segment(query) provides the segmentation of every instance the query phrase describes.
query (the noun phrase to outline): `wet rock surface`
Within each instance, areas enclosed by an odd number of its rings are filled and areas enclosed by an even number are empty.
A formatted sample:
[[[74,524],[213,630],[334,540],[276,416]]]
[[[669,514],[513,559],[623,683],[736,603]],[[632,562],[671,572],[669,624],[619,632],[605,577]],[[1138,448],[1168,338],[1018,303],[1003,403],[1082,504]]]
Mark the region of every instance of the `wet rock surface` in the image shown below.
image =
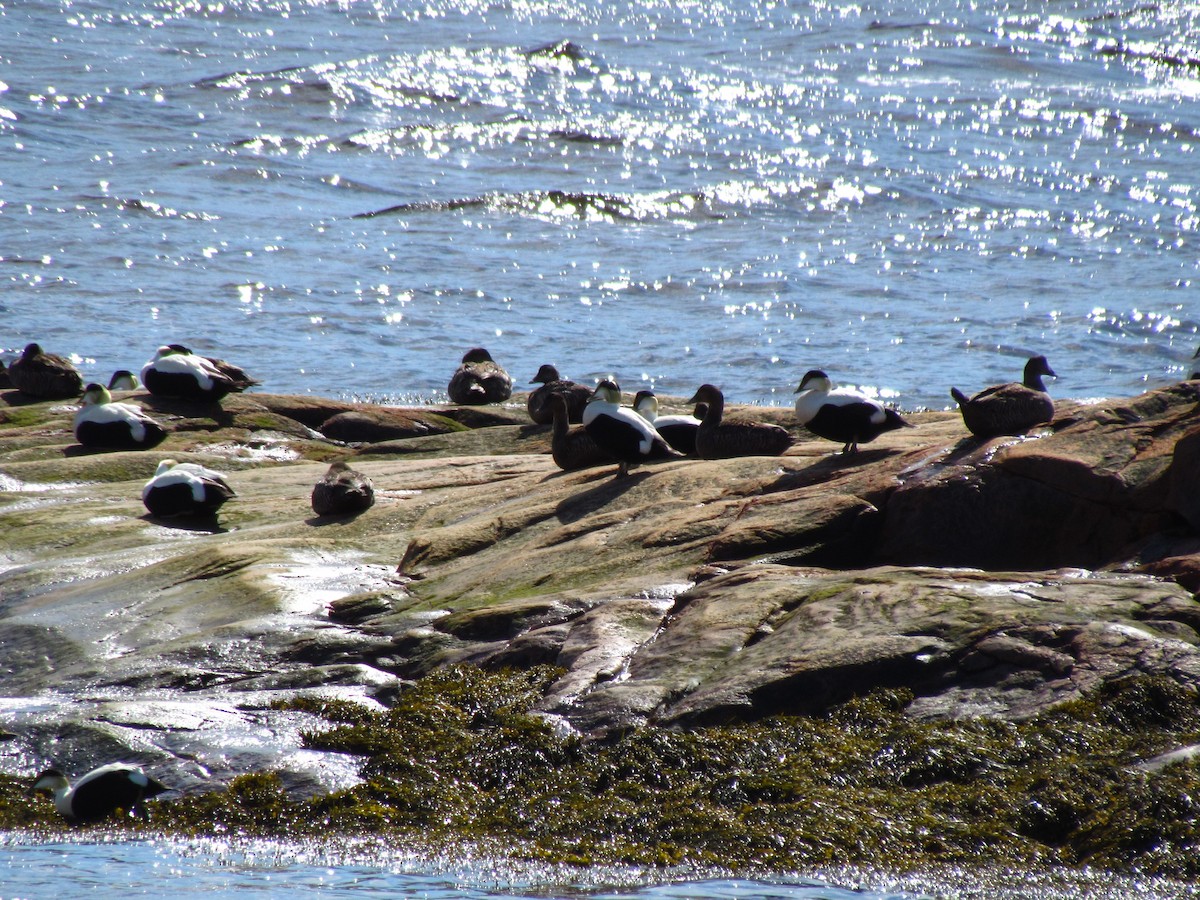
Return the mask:
[[[70,403],[0,404],[0,727],[16,736],[0,745],[0,768],[27,775],[51,761],[75,772],[120,757],[171,771],[175,788],[200,789],[249,770],[280,769],[296,791],[323,791],[355,780],[354,765],[343,756],[300,749],[299,731],[315,724],[307,714],[273,708],[274,701],[311,693],[387,706],[402,683],[450,664],[562,667],[539,707],[587,735],[646,725],[689,726],[816,712],[883,686],[911,689],[910,716],[1025,718],[1131,673],[1165,675],[1192,688],[1200,685],[1199,508],[1200,382],[1187,382],[1126,400],[1084,405],[1061,400],[1055,421],[1023,438],[972,439],[955,411],[911,414],[915,428],[889,433],[851,457],[793,424],[790,410],[728,410],[788,426],[799,440],[783,457],[670,461],[614,478],[615,466],[563,473],[549,456],[549,426],[529,425],[520,395],[508,407],[389,409],[317,399],[246,393],[209,408],[127,395],[171,429],[166,443],[152,452],[89,453],[72,440]],[[238,495],[211,521],[154,519],[140,502],[141,487],[165,456],[222,470]],[[332,460],[345,458],[375,481],[376,506],[352,518],[315,517],[308,497]]]

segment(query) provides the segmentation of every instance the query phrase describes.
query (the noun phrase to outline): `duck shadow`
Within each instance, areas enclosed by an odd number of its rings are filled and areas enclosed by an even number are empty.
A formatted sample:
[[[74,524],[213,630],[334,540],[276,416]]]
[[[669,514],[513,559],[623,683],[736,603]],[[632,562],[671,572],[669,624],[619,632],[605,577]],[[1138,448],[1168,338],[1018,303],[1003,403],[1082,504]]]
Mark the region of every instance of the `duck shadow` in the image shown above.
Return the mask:
[[[555,516],[561,524],[572,524],[599,510],[639,484],[652,474],[648,471],[639,471],[623,476],[612,476],[583,491],[565,498],[556,505]]]
[[[323,514],[316,514],[306,519],[304,524],[314,527],[325,527],[331,525],[342,523],[348,523],[353,521],[369,510],[356,510]]]
[[[221,525],[216,514],[200,515],[185,515],[166,517],[162,517],[146,514],[139,518],[147,523],[174,530],[211,534],[223,534],[228,533],[228,529]]]

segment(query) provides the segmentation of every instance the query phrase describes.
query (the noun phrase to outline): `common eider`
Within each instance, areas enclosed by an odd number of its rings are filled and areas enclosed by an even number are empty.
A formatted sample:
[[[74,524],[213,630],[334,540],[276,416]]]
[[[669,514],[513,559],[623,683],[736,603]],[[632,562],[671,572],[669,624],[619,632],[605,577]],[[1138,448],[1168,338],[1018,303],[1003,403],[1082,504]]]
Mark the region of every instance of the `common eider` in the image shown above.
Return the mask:
[[[592,392],[586,385],[563,379],[555,366],[550,364],[543,364],[530,383],[542,385],[529,394],[527,402],[527,411],[532,421],[538,424],[550,424],[553,420],[553,414],[548,404],[549,397],[556,394],[562,395],[566,403],[569,423],[582,423],[583,411]]]
[[[651,423],[662,437],[676,450],[690,456],[696,456],[696,435],[702,419],[695,415],[658,415],[659,404],[657,397],[652,391],[642,390],[635,395],[633,410]]]
[[[141,383],[135,374],[128,370],[121,369],[114,372],[111,377],[107,386],[109,391],[132,391],[137,390],[141,387]]]
[[[1056,377],[1044,356],[1037,356],[1028,360],[1024,368],[1023,382],[992,386],[969,398],[956,388],[951,388],[951,395],[958,404],[965,426],[976,438],[984,439],[1004,435],[1020,435],[1037,425],[1051,421],[1054,414],[1054,404],[1045,387],[1042,376]]]
[[[570,428],[567,398],[561,394],[551,394],[546,400],[546,408],[551,411],[553,425],[552,429],[551,450],[552,459],[559,468],[568,471],[610,464],[617,461],[612,455],[599,447],[595,440],[584,427]]]
[[[857,391],[847,388],[833,389],[829,377],[822,370],[810,370],[804,376],[796,391],[799,396],[794,406],[797,420],[811,432],[819,437],[843,443],[843,453],[855,453],[859,443],[868,443],[883,433],[903,427],[912,427],[895,411]]]
[[[8,370],[3,361],[0,359],[0,389],[12,388],[13,385],[9,377]]]
[[[346,515],[364,511],[374,504],[375,498],[372,480],[366,475],[352,468],[342,460],[332,464],[322,479],[314,486],[311,496],[311,504],[314,512],[320,515]]]
[[[153,358],[141,370],[140,377],[147,390],[155,396],[192,401],[215,402],[232,393],[243,391],[259,382],[249,376],[239,367],[221,360],[199,355],[182,345],[174,344],[160,347]]]
[[[112,763],[93,770],[83,776],[72,786],[61,771],[54,768],[48,769],[39,774],[33,785],[33,792],[52,794],[57,812],[70,822],[80,824],[103,820],[119,810],[146,817],[144,801],[170,790],[137,767],[123,763]]]
[[[1191,380],[1195,380],[1200,379],[1200,371],[1192,371],[1190,378]],[[1193,356],[1193,359],[1200,359],[1200,348],[1199,346],[1196,352]]]
[[[587,432],[601,449],[608,453],[618,461],[618,475],[627,475],[629,466],[650,460],[683,456],[668,444],[651,424],[631,409],[620,406],[621,392],[615,381],[606,378],[597,385],[584,411],[583,424]]]
[[[719,459],[750,456],[773,456],[782,454],[793,444],[794,438],[785,428],[770,423],[758,422],[723,422],[724,400],[722,390],[711,384],[703,384],[688,402],[708,404],[696,433],[696,454],[704,459]]]
[[[512,379],[504,369],[493,360],[489,352],[483,348],[472,348],[463,357],[459,367],[452,376],[448,386],[448,394],[452,403],[463,405],[478,405],[503,402],[511,397]]]
[[[160,517],[181,516],[205,516],[215,514],[226,501],[236,496],[222,474],[197,464],[176,462],[170,458],[160,462],[153,477],[144,486],[142,494],[144,504],[152,515]]]
[[[164,440],[168,433],[165,428],[139,408],[131,404],[113,402],[110,390],[97,383],[87,384],[82,401],[82,406],[74,416],[74,434],[78,443],[86,447],[121,449],[148,449],[156,446]]]
[[[21,392],[37,399],[67,399],[79,396],[83,389],[83,379],[79,372],[69,360],[55,354],[45,353],[38,343],[30,343],[24,349],[21,357],[11,363],[8,368],[9,379],[14,387]]]

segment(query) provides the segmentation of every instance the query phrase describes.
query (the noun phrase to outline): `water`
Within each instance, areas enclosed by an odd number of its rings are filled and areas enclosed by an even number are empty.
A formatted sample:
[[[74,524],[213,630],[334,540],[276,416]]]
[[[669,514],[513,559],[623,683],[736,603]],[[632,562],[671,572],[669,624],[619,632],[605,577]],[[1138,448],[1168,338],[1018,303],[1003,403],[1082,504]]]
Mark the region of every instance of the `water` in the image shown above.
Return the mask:
[[[18,840],[5,842],[0,835],[0,896],[6,900],[38,900],[86,894],[99,900],[113,900],[133,896],[162,896],[165,888],[172,898],[241,896],[248,893],[271,897],[303,896],[308,899],[341,896],[424,898],[428,900],[525,900],[565,897],[599,900],[831,900],[917,900],[918,894],[841,888],[809,879],[738,880],[722,877],[681,879],[647,884],[645,871],[604,869],[601,882],[569,880],[565,872],[551,869],[533,871],[469,860],[419,860],[398,849],[369,844],[356,848],[305,848],[272,843],[202,841],[192,844],[158,841],[35,843]]]
[[[140,366],[162,342],[180,341],[246,365],[272,390],[398,401],[440,397],[462,351],[483,344],[523,383],[547,360],[580,381],[613,371],[626,387],[684,394],[711,380],[735,400],[787,404],[802,372],[815,365],[909,407],[947,405],[950,384],[970,390],[1017,376],[1025,355],[1044,351],[1059,374],[1057,396],[1130,395],[1184,376],[1200,338],[1196,304],[1200,18],[1197,5],[979,0],[777,3],[659,0],[361,0],[2,0],[0,23],[0,345],[9,355],[30,339],[76,357],[89,379]]]

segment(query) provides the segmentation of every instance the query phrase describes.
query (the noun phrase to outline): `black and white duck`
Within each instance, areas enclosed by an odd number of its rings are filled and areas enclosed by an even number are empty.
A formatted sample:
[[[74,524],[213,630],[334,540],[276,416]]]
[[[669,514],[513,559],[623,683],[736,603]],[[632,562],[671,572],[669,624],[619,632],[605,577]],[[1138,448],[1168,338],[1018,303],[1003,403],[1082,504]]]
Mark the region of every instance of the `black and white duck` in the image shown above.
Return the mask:
[[[894,410],[858,391],[848,388],[834,388],[827,374],[820,370],[810,370],[804,376],[796,390],[798,397],[795,404],[796,420],[816,436],[844,444],[842,453],[855,453],[860,443],[868,443],[883,433],[903,427],[912,427]]]

